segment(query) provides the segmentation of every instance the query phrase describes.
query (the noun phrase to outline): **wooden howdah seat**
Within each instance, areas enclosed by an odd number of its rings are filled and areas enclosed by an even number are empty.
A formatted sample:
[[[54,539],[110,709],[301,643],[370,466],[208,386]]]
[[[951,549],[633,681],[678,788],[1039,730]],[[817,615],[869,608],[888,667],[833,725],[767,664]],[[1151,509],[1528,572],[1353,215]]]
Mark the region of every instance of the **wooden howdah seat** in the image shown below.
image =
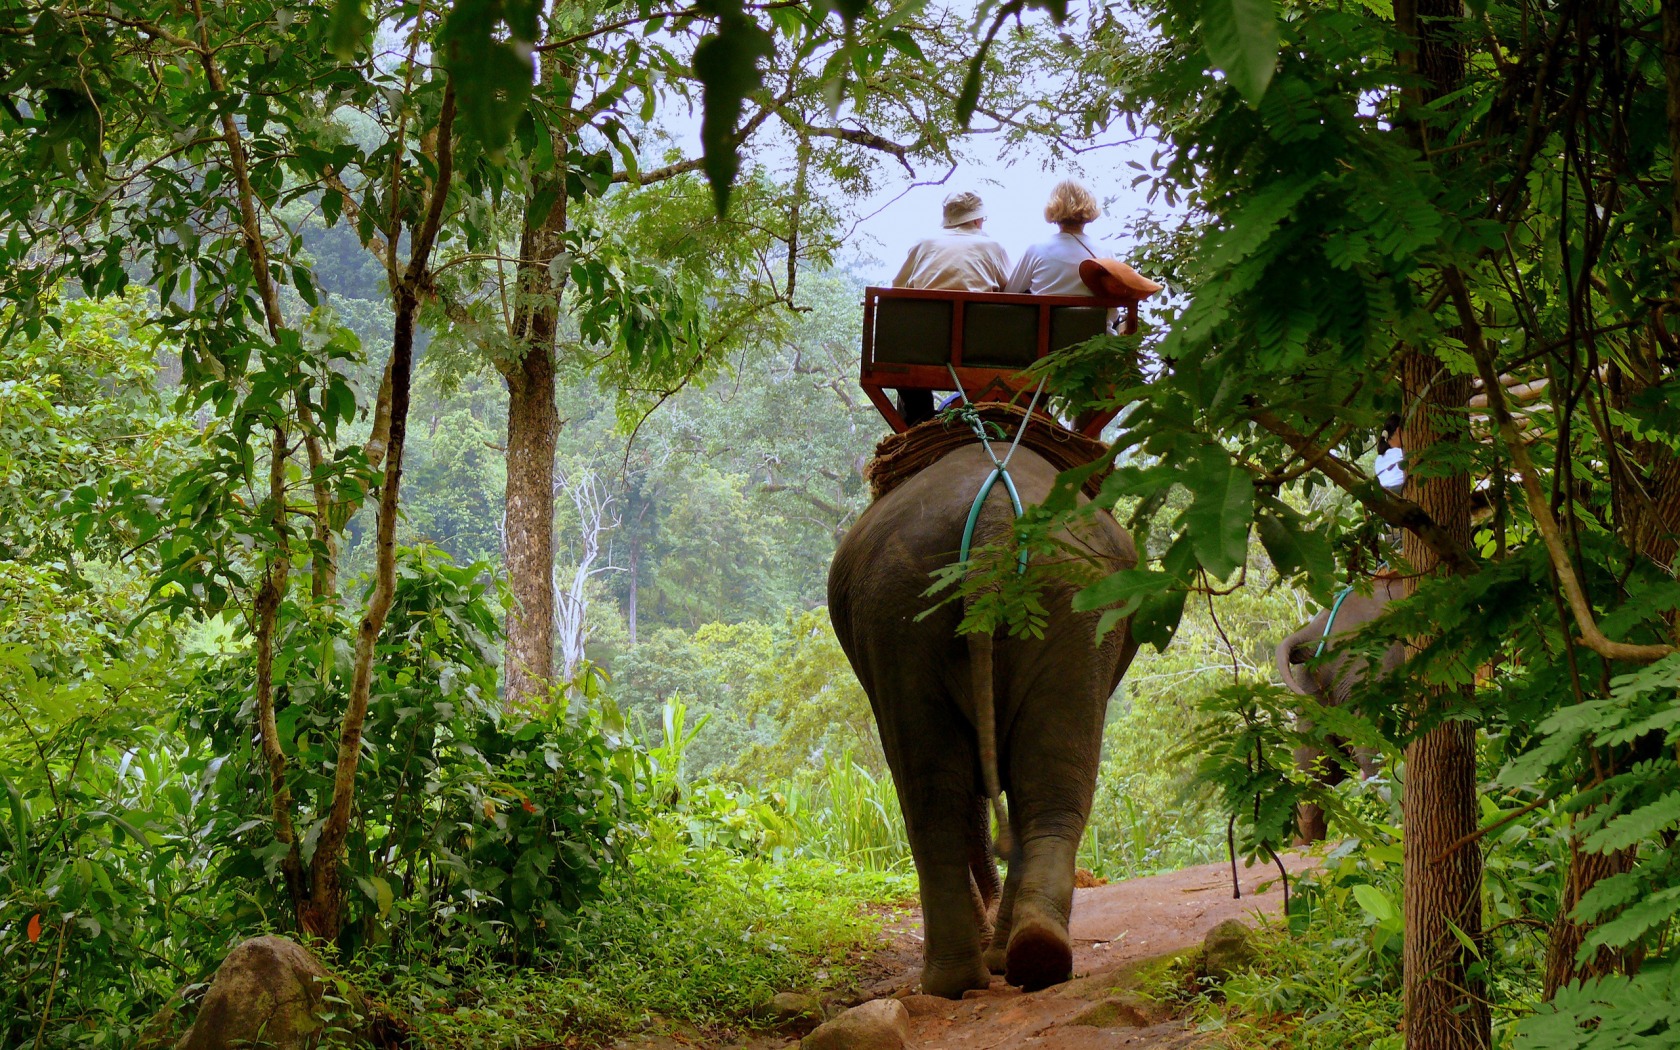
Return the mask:
[[[1138,301],[1090,296],[1054,296],[947,290],[870,287],[865,289],[860,385],[896,433],[909,429],[890,394],[890,390],[952,391],[952,370],[970,401],[1012,401],[1024,393],[1029,398],[1032,386],[1019,372],[1048,354],[1104,333],[1110,309],[1122,310],[1122,332],[1136,331]],[[1108,410],[1084,420],[1080,432],[1095,438],[1116,413]]]

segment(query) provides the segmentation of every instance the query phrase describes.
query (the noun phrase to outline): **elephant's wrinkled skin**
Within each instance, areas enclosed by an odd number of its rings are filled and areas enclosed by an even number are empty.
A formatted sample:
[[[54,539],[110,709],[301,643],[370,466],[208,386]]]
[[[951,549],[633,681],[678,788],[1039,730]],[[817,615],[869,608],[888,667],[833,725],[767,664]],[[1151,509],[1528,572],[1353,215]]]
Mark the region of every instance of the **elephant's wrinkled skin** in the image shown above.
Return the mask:
[[[962,611],[954,601],[917,620],[936,600],[925,596],[932,572],[955,562],[967,514],[992,465],[980,445],[961,447],[882,497],[867,510],[839,546],[829,576],[829,608],[839,640],[871,701],[904,814],[920,884],[925,930],[924,991],[956,999],[967,989],[987,987],[990,969],[1003,969],[1009,981],[1032,990],[1070,977],[1071,953],[1067,932],[1073,890],[1074,858],[1094,793],[1106,703],[1136,651],[1125,624],[1095,641],[1096,614],[1070,610],[1071,586],[1055,585],[1043,596],[1050,618],[1042,640],[998,636],[990,645],[956,633]],[[986,912],[999,893],[989,837],[972,671],[991,647],[998,773],[1009,804],[1013,851],[988,951]],[[1135,566],[1137,553],[1127,533],[1105,513],[1069,538],[1091,552],[1105,572]],[[1056,470],[1024,447],[1009,466],[1023,502],[1041,501],[1050,489]],[[1003,541],[1013,526],[1013,512],[1001,483],[986,501],[975,536],[976,546]]]
[[[1283,640],[1276,649],[1277,667],[1285,687],[1300,695],[1310,696],[1326,706],[1344,706],[1365,669],[1362,660],[1350,654],[1336,654],[1337,641],[1381,616],[1389,602],[1402,597],[1400,579],[1386,576],[1375,578],[1370,595],[1351,593],[1342,601],[1326,639],[1325,630],[1332,610],[1322,609],[1309,623]],[[1297,768],[1309,772],[1317,768],[1327,786],[1340,782],[1347,775],[1339,762],[1322,763],[1323,751],[1306,745],[1295,750]],[[1297,816],[1301,842],[1321,841],[1328,833],[1322,808],[1305,802]],[[1366,778],[1376,774],[1375,755],[1363,748],[1347,749],[1345,742],[1331,741],[1350,755]],[[1394,671],[1404,660],[1404,649],[1398,642],[1387,650],[1378,667],[1382,675]],[[1311,667],[1303,666],[1314,659],[1321,640],[1325,642],[1326,656]]]

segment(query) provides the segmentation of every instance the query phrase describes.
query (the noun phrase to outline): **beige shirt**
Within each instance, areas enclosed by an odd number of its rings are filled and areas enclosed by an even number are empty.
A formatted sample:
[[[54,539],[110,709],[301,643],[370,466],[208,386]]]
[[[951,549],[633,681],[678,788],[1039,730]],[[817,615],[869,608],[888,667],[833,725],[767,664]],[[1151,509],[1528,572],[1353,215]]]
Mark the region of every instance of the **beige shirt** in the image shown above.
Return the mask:
[[[1007,255],[1001,245],[978,229],[954,228],[922,240],[913,247],[893,282],[894,287],[978,291],[996,291],[1002,288],[1009,275]]]

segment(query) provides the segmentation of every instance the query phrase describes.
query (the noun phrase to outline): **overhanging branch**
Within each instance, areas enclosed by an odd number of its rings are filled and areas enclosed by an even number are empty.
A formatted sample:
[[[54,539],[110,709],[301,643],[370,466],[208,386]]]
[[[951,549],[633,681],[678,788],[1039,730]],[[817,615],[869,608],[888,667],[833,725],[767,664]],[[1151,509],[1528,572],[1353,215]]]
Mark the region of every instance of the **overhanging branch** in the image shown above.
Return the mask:
[[[1393,495],[1376,485],[1355,468],[1341,460],[1328,448],[1318,445],[1269,410],[1252,405],[1248,411],[1249,418],[1262,428],[1280,438],[1309,465],[1319,470],[1331,481],[1357,499],[1369,510],[1396,528],[1403,528],[1416,534],[1453,573],[1470,574],[1479,570],[1475,559],[1416,503]]]
[[[1551,563],[1581,635],[1582,643],[1607,659],[1650,662],[1677,651],[1670,645],[1641,645],[1615,641],[1602,634],[1549,503],[1539,484],[1538,473],[1506,400],[1504,387],[1499,381],[1492,348],[1486,343],[1461,271],[1449,266],[1443,273],[1460,320],[1464,342],[1470,350],[1482,378],[1490,409],[1500,434],[1511,455],[1531,515],[1540,532]]]

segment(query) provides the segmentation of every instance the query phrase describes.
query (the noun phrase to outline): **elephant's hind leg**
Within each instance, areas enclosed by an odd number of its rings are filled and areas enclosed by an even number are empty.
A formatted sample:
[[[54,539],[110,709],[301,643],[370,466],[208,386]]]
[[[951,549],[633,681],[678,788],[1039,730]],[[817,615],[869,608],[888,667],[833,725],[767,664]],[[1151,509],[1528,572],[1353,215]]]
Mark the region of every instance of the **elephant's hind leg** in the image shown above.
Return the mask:
[[[1009,932],[1006,953],[1006,977],[1009,983],[1031,991],[1067,980],[1072,975],[1072,947],[1067,928],[1072,911],[1075,857],[1090,809],[1100,755],[1102,716],[1108,678],[1105,668],[1078,665],[1079,653],[1052,654],[1046,665],[1058,667],[1065,683],[1055,704],[1041,703],[1029,715],[1015,719],[1008,744],[1008,794],[1017,841],[1008,876]],[[1051,687],[1042,680],[1026,680],[1016,686],[1017,695],[1044,696]]]
[[[971,868],[977,838],[984,834],[976,773],[977,759],[974,734],[937,689],[908,675],[900,684],[873,694],[885,752],[897,786],[919,882],[925,934],[922,986],[926,994],[959,999],[966,990],[987,988],[991,979],[982,962],[982,916],[977,908],[983,889]]]
[[[1073,850],[1062,835],[1041,836],[1021,844],[1022,877],[1013,904],[1010,929],[1005,958],[1005,971],[1008,982],[1030,992],[1067,980],[1072,975],[1072,947],[1067,928],[1071,910]]]
[[[1022,840],[1021,829],[1012,812],[1012,838],[1016,848],[1016,852],[1006,859],[1008,867],[988,947],[983,958],[990,973],[1001,975],[1006,974],[1007,962],[1007,949],[1013,926],[1014,901],[1019,889],[1023,867],[1020,861],[1019,845]]]

